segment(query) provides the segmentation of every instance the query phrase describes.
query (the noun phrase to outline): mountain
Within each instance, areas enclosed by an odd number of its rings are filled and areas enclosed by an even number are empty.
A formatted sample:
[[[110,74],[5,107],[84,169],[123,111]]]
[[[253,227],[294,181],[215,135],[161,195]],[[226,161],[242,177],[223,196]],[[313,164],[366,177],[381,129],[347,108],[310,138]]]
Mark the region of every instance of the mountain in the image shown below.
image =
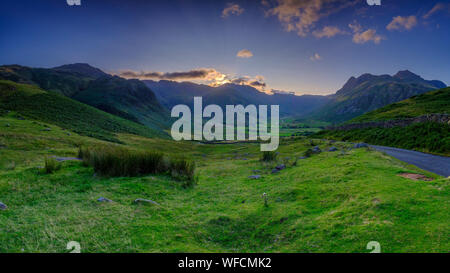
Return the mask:
[[[0,66],[0,79],[9,80],[20,83],[24,83],[36,85],[45,90],[58,93],[95,107],[99,109],[132,121],[140,123],[154,129],[161,130],[168,128],[169,124],[169,114],[165,108],[161,106],[152,91],[143,82],[136,80],[129,80],[105,73],[99,69],[86,64],[76,63],[48,69],[42,68],[32,68],[16,65],[12,65]]]
[[[431,81],[425,80],[419,76],[409,71],[405,70],[399,72],[393,76],[387,75],[383,75],[377,76],[369,74],[364,74],[357,78],[351,77],[341,89],[334,94],[329,96],[330,102],[323,107],[316,110],[311,116],[316,119],[329,121],[337,123],[349,120],[362,114],[405,99],[420,94],[433,90],[446,87],[445,83],[435,80]]]
[[[87,77],[95,79],[100,77],[109,76],[101,70],[97,68],[93,67],[88,64],[84,63],[76,63],[74,64],[70,64],[59,66],[52,69],[60,72],[77,73],[81,76]]]
[[[13,111],[24,117],[56,125],[82,135],[88,136],[103,140],[115,142],[120,142],[115,135],[118,133],[123,133],[134,134],[149,137],[166,137],[164,133],[158,130],[154,130],[141,125],[104,112],[57,93],[46,91],[34,85],[26,84],[21,84],[6,80],[0,80],[0,108],[0,112]]]
[[[311,112],[319,107],[323,106],[329,99],[324,96],[316,96],[308,95],[298,96],[291,94],[277,94],[271,95],[261,92],[254,88],[246,85],[226,84],[216,87],[188,82],[177,82],[164,80],[158,81],[145,80],[144,82],[149,88],[153,90],[157,98],[165,107],[169,109],[178,104],[185,104],[192,107],[194,96],[203,96],[203,105],[216,104],[221,106],[238,104],[247,105],[251,104],[260,105],[280,105],[280,115],[304,115]]]

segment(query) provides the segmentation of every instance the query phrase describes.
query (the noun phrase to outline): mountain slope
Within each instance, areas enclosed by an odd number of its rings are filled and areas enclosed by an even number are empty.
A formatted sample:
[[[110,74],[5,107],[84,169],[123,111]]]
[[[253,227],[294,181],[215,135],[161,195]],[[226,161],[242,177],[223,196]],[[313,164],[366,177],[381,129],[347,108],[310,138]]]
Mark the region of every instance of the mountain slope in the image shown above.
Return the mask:
[[[372,144],[416,150],[418,151],[450,156],[450,122],[448,115],[450,112],[450,88],[444,88],[442,89],[429,92],[384,107],[355,118],[340,126],[334,127],[316,134],[316,137],[325,138],[329,138],[355,142],[360,141],[366,142]],[[426,119],[423,115],[429,115]]]
[[[168,128],[169,114],[160,104],[151,90],[141,82],[136,80],[128,80],[107,74],[102,71],[87,64],[69,64],[50,69],[36,68],[30,68],[17,65],[0,66],[0,79],[4,79],[22,83],[34,84],[46,90],[59,93],[95,107],[103,111],[116,115],[134,122],[138,122],[154,129],[161,130]]]
[[[376,76],[369,74],[365,74],[357,78],[353,77],[349,79],[345,85],[335,94],[330,96],[331,102],[316,111],[312,116],[318,119],[339,123],[353,118],[365,113],[382,107],[431,90],[447,87],[445,84],[439,81],[427,81],[409,71],[399,71],[395,76],[386,75]]]
[[[163,133],[101,111],[97,109],[61,95],[45,91],[33,85],[15,83],[11,81],[0,80],[0,109],[14,111],[25,117],[53,124],[80,134],[108,141],[119,142],[115,135],[117,133],[127,133],[151,137],[164,137]]]
[[[203,105],[212,104],[216,104],[221,106],[238,104],[247,105],[251,104],[260,105],[280,105],[280,115],[304,115],[324,105],[329,99],[324,96],[313,96],[311,95],[297,96],[289,94],[277,94],[271,95],[263,93],[252,87],[243,85],[229,84],[225,84],[217,87],[213,87],[205,85],[188,82],[178,82],[162,80],[158,81],[145,80],[144,82],[149,88],[153,90],[158,99],[163,105],[169,109],[178,104],[186,104],[192,108],[194,96],[203,96]]]
[[[351,123],[374,121],[398,119],[407,118],[411,118],[433,113],[450,114],[450,87],[429,92],[416,96],[414,96],[406,100],[398,102],[365,114],[349,121]]]

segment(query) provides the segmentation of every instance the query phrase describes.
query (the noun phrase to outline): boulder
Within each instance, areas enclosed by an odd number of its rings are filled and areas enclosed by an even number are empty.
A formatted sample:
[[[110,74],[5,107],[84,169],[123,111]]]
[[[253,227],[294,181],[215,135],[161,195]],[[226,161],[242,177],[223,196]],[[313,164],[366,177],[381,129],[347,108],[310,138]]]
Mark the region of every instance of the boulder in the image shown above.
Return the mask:
[[[280,170],[282,170],[286,168],[285,164],[281,164],[277,166],[276,165],[275,169]]]
[[[0,202],[0,210],[6,210],[8,208],[4,203]]]
[[[251,179],[257,179],[261,178],[261,175],[253,175],[248,177]]]
[[[274,174],[274,173],[278,173],[280,171],[277,169],[273,169],[271,173]]]
[[[307,157],[303,156],[302,156],[297,159],[302,159],[300,160],[304,159],[307,159]]]
[[[111,202],[113,201],[104,197],[101,197],[96,200],[99,202]]]
[[[331,147],[327,150],[330,152],[334,152],[339,150],[337,148],[333,146],[334,147]]]
[[[312,150],[314,153],[321,153],[322,152],[319,146],[315,146]]]
[[[151,200],[140,198],[137,199],[133,202],[138,203],[142,203],[140,202],[144,203],[148,203],[156,205],[160,206],[159,205],[157,202]]]
[[[358,149],[359,148],[364,148],[369,147],[368,144],[364,143],[358,143],[353,146],[353,147]]]

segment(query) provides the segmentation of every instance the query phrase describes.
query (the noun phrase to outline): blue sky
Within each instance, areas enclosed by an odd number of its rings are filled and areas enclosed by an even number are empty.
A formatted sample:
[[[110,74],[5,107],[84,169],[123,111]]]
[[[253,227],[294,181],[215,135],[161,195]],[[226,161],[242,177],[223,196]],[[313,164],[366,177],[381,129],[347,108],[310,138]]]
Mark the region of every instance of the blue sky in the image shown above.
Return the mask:
[[[3,14],[0,18],[0,64],[17,64],[35,67],[52,67],[68,63],[85,62],[109,72],[131,77],[155,79],[187,80],[215,85],[228,82],[252,85],[266,91],[275,90],[291,91],[301,94],[330,94],[340,88],[349,77],[365,73],[380,74],[393,74],[400,70],[408,69],[427,79],[438,79],[450,84],[450,1],[394,0],[381,0],[381,6],[369,6],[365,0],[267,0],[231,1],[209,0],[119,1],[81,0],[81,6],[69,6],[65,0],[30,1],[26,0],[2,1]]]

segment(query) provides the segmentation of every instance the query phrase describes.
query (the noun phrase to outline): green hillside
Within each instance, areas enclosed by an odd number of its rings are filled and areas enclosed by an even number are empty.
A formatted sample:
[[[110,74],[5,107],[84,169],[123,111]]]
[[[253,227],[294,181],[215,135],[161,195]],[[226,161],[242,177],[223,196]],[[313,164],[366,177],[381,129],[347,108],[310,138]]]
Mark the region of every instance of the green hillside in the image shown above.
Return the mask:
[[[0,66],[0,79],[13,81],[18,83],[33,84],[45,90],[61,94],[94,107],[100,110],[134,122],[142,124],[152,129],[162,131],[170,127],[170,116],[167,110],[161,106],[154,94],[143,82],[136,80],[129,80],[107,74],[99,69],[83,63],[76,63],[48,69],[46,68],[33,68],[17,65],[8,65]]]
[[[425,122],[421,123],[416,123],[403,127],[384,128],[380,127],[352,129],[353,130],[325,130],[315,135],[317,137],[335,139],[349,141],[362,141],[372,144],[402,148],[443,155],[450,156],[450,124],[446,124],[430,122]],[[386,106],[353,119],[347,122],[347,124],[362,123],[375,121],[396,120],[416,117],[428,114],[450,114],[450,88],[444,88],[412,97],[406,100]]]
[[[35,86],[27,84],[20,84],[9,81],[0,80],[0,108],[3,115],[7,110],[16,112],[21,116],[40,121],[53,124],[80,134],[108,141],[119,142],[115,135],[117,133],[127,133],[150,137],[158,136],[161,137],[165,135],[162,132],[150,129],[143,126],[121,118],[112,115],[53,92],[47,92]]]
[[[433,113],[443,113],[450,114],[450,87],[449,87],[429,92],[416,96],[410,98],[406,100],[396,103],[387,106],[365,114],[349,121],[351,123],[373,121],[390,120],[395,119],[410,118]]]

